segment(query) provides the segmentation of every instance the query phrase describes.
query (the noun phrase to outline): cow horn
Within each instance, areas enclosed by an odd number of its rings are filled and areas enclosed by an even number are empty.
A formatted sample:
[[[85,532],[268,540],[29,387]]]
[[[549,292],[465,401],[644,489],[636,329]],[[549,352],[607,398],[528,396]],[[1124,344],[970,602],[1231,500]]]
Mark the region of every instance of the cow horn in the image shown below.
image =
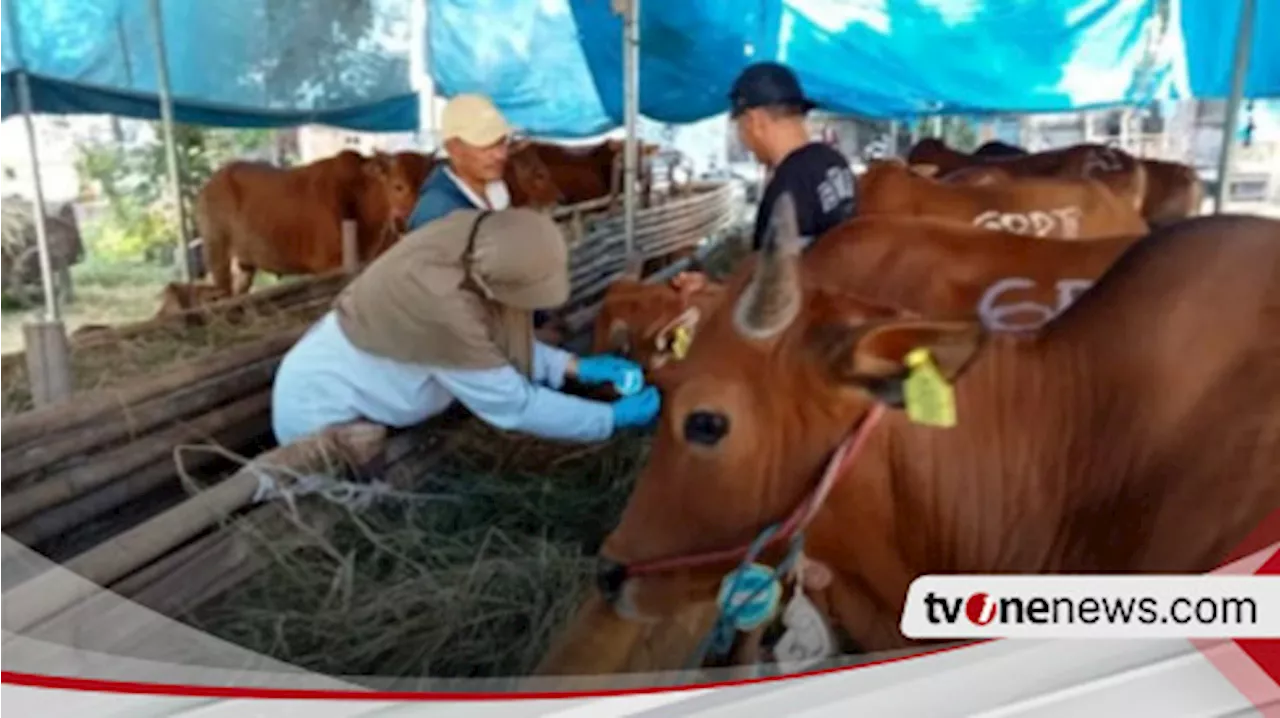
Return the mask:
[[[801,298],[799,275],[799,257],[801,246],[794,202],[790,194],[784,192],[776,199],[764,241],[758,257],[753,277],[735,306],[735,326],[740,333],[751,339],[766,339],[782,331],[798,314]]]

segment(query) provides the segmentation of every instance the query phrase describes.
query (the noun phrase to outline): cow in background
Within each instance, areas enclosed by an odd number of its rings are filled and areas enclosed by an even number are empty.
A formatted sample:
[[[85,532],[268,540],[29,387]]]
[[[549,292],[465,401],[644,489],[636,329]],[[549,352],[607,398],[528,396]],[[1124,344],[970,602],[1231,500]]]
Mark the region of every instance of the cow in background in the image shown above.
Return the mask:
[[[507,186],[513,207],[530,207],[536,209],[548,209],[559,204],[561,194],[548,168],[529,141],[516,141],[510,146],[503,179]],[[409,151],[395,153],[394,158],[417,195],[432,171],[438,166],[447,162],[446,157]]]
[[[918,143],[911,150],[906,161],[913,166],[931,166],[936,168],[935,175],[939,178],[945,178],[953,172],[975,166],[996,166],[1019,178],[1096,179],[1137,210],[1141,210],[1146,194],[1146,170],[1142,162],[1125,152],[1104,145],[1084,144],[1033,154],[1012,155],[1006,154],[971,155],[952,149],[939,140],[931,138]]]
[[[1093,144],[1084,144],[1032,154],[1014,146],[998,143],[999,147],[984,152],[990,143],[971,155],[949,148],[940,140],[930,138],[917,143],[908,154],[908,162],[915,165],[931,165],[936,167],[935,176],[945,180],[960,172],[978,167],[999,167],[1012,177],[1092,177],[1101,181],[1122,196],[1134,199],[1145,220],[1154,228],[1199,214],[1203,193],[1203,186],[1194,168],[1181,163],[1135,157],[1114,148]],[[1141,171],[1140,181],[1135,167]],[[969,176],[985,177],[980,173]]]
[[[604,296],[593,329],[592,351],[596,353],[614,353],[631,358],[647,371],[659,369],[672,359],[680,359],[695,335],[699,323],[711,314],[722,298],[724,290],[722,285],[710,283],[690,291],[682,290],[671,283],[649,284],[633,280],[621,280],[611,284]]]
[[[882,215],[934,217],[1032,236],[1063,239],[1091,239],[1121,235],[1129,236],[1146,234],[1148,228],[1136,209],[1097,180],[1044,177],[1025,177],[1010,181],[955,184],[938,181],[923,175],[921,168],[907,166],[899,160],[873,161],[858,181],[858,212],[859,216]]]
[[[976,157],[1011,157],[1027,155],[1027,151],[1017,146],[998,140],[990,140],[979,147],[973,154]]]
[[[204,247],[205,264],[216,288],[231,296],[247,293],[258,269],[281,275],[322,273],[342,267],[342,225],[344,218],[355,221],[358,257],[364,263],[377,257],[399,238],[401,229],[418,196],[401,163],[380,152],[369,158],[349,150],[299,168],[283,169],[260,163],[234,162],[219,169],[200,192],[196,205],[196,216]]]
[[[622,192],[621,176],[625,142],[613,138],[597,145],[584,148],[571,147],[547,143],[535,142],[531,144],[550,171],[553,181],[559,189],[565,204],[575,204],[609,196],[615,192]],[[641,143],[639,158],[641,169],[637,179],[645,189],[651,182],[647,159],[659,151],[659,146]]]

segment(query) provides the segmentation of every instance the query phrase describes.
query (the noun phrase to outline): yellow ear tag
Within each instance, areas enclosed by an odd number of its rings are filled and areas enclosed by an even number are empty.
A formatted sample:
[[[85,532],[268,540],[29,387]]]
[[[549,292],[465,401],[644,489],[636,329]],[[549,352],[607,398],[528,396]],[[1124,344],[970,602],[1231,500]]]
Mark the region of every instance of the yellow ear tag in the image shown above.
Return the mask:
[[[688,353],[692,340],[692,335],[688,327],[684,326],[678,326],[673,331],[673,338],[671,346],[673,355],[675,359],[682,360]]]
[[[904,395],[907,413],[912,422],[928,425],[944,427],[953,427],[956,423],[956,410],[953,389],[935,366],[927,350],[918,347],[907,354],[906,363],[911,370],[904,386]]]

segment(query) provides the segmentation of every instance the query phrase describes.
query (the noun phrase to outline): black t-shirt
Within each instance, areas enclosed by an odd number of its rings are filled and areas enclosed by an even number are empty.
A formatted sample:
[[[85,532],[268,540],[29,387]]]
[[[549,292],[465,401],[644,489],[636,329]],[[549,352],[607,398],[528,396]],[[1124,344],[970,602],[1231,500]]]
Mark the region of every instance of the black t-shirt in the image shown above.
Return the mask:
[[[845,157],[827,144],[812,142],[793,151],[778,165],[763,194],[756,218],[752,249],[760,250],[777,197],[784,191],[790,192],[796,208],[799,231],[803,237],[813,239],[852,216],[855,209],[855,177]]]

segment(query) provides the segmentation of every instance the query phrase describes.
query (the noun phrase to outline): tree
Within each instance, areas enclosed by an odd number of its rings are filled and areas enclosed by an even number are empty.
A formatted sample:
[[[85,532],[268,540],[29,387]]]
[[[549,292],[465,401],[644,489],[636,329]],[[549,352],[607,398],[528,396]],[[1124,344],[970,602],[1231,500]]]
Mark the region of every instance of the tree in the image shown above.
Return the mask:
[[[109,209],[106,222],[87,233],[96,253],[115,260],[172,263],[177,234],[169,191],[169,177],[162,127],[153,121],[150,125],[152,138],[130,145],[122,145],[114,141],[87,144],[81,147],[76,167],[82,183],[94,188],[107,201]],[[194,205],[197,195],[216,169],[231,160],[248,157],[266,160],[275,131],[211,129],[177,123],[174,132],[188,236],[196,236]]]

